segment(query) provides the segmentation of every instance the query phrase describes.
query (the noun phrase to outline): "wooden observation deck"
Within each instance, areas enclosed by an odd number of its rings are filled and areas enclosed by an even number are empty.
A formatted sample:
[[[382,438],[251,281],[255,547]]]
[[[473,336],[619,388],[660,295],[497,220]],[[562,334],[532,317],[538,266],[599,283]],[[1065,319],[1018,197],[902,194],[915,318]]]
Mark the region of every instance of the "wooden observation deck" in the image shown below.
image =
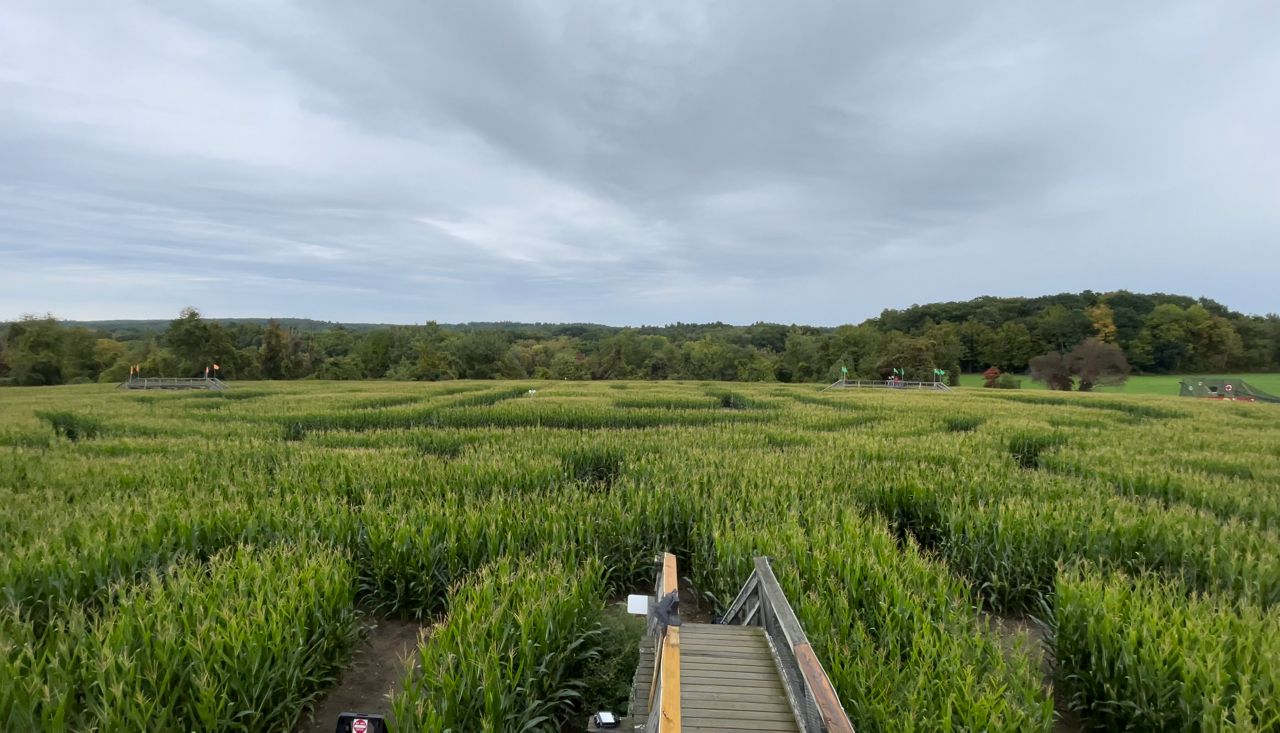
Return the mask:
[[[665,553],[657,579],[655,599],[650,603],[648,634],[641,643],[640,660],[633,683],[629,717],[623,719],[621,730],[631,733],[731,733],[754,731],[773,733],[853,733],[852,726],[779,585],[767,558],[755,558],[755,569],[721,623],[710,624],[684,623],[679,620],[676,559]]]
[[[841,379],[824,388],[823,392],[833,389],[886,389],[909,390],[919,390],[951,392],[951,387],[940,381],[904,381],[882,380],[857,380]]]
[[[130,390],[208,390],[223,391],[228,387],[221,379],[208,377],[188,378],[135,377],[118,385],[118,388]]]

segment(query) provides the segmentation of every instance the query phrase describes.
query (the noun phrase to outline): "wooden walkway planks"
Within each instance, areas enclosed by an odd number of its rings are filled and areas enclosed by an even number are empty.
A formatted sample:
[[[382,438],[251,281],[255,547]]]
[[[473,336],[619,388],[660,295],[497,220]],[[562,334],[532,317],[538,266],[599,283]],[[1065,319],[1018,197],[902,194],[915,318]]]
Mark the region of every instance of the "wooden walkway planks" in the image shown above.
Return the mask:
[[[755,567],[720,624],[680,623],[669,616],[678,601],[676,558],[669,552],[657,558],[661,565],[653,598],[649,598],[648,631],[642,644],[628,712],[621,728],[637,733],[744,733],[755,731],[766,733],[855,733],[826,672],[818,661],[766,557],[755,557]]]
[[[647,720],[647,711],[650,700],[650,690],[654,677],[655,657],[654,648],[647,637],[640,645],[637,669],[633,677],[632,691],[628,709],[628,717],[621,721],[621,731],[632,731],[636,726],[645,724]]]
[[[774,733],[800,733],[763,630],[757,627],[699,624],[686,623],[681,628],[681,706],[683,717],[682,733],[738,733],[742,731],[756,731]]]

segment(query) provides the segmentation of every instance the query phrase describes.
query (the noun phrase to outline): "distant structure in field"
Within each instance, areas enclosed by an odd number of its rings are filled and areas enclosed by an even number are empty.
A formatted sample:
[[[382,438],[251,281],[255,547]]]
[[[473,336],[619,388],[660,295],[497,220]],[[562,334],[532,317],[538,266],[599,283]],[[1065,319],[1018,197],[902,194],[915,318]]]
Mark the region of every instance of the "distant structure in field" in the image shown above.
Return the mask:
[[[1210,399],[1255,402],[1280,403],[1280,398],[1254,387],[1244,380],[1236,378],[1187,378],[1180,381],[1180,396]]]
[[[196,389],[222,391],[226,389],[226,383],[221,379],[223,372],[217,363],[205,367],[203,377],[185,378],[145,377],[141,375],[142,369],[141,365],[131,365],[129,379],[119,384],[118,388],[130,390],[185,390]]]

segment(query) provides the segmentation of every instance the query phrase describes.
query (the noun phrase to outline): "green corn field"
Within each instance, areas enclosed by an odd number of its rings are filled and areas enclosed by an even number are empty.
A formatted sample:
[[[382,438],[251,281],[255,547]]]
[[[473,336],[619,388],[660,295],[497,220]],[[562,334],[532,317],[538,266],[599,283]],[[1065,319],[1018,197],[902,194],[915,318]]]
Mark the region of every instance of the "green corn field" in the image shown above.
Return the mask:
[[[586,718],[583,702],[607,607],[629,592],[651,592],[656,553],[672,551],[706,604],[724,610],[748,576],[754,556],[767,555],[858,731],[1049,731],[1063,725],[1105,730],[1280,731],[1280,410],[1271,405],[1106,394],[832,391],[801,385],[690,383],[463,382],[236,383],[225,393],[132,393],[97,385],[0,390],[0,684],[0,730],[292,730],[343,673],[367,618],[393,617],[422,623],[417,652],[392,698],[397,731],[562,731]]]

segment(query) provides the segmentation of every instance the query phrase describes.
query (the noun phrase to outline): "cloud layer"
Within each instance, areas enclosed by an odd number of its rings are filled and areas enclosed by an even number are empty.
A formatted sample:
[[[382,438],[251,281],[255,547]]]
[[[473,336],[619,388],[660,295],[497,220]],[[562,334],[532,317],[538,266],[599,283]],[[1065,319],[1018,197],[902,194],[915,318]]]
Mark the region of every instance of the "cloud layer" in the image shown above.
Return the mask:
[[[1209,295],[1248,312],[1276,311],[1280,270],[1280,4],[1149,2],[1046,6],[1001,1],[972,7],[926,3],[670,1],[571,3],[535,2],[111,2],[13,0],[0,8],[0,318],[46,309],[68,318],[167,317],[189,303],[217,316],[280,315],[370,321],[565,320],[630,324],[704,320],[836,323],[861,320],[888,306],[977,296],[1123,288]]]

